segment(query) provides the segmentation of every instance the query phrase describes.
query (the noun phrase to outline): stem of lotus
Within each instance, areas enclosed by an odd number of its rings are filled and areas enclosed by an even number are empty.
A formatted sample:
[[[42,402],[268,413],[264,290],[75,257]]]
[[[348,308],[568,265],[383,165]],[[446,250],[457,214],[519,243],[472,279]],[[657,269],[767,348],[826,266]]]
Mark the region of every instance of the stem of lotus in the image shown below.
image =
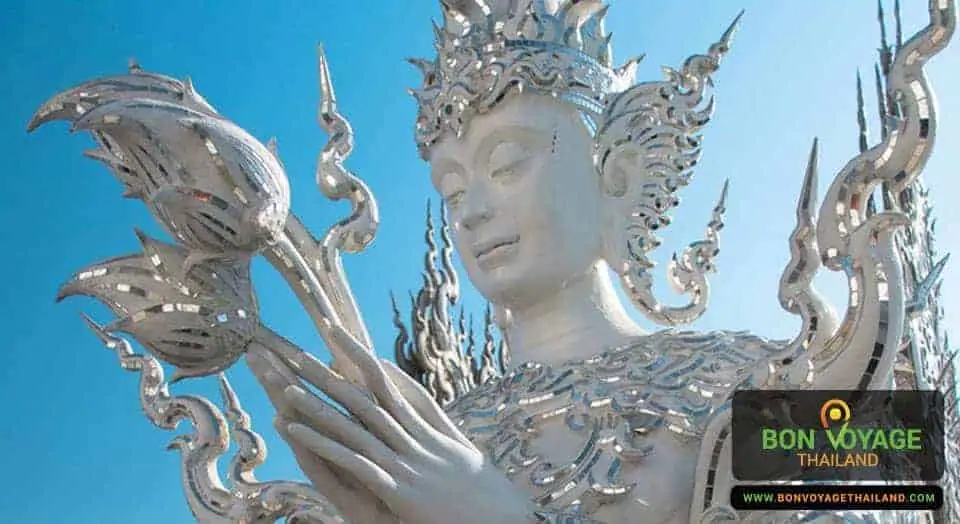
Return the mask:
[[[282,273],[295,292],[314,323],[319,335],[327,344],[333,358],[332,368],[343,376],[358,383],[362,383],[362,376],[349,359],[342,355],[334,344],[329,343],[330,332],[334,327],[350,332],[346,327],[315,272],[293,238],[285,232],[274,238],[273,249],[266,254],[268,259],[276,269]],[[366,344],[368,351],[373,349]]]

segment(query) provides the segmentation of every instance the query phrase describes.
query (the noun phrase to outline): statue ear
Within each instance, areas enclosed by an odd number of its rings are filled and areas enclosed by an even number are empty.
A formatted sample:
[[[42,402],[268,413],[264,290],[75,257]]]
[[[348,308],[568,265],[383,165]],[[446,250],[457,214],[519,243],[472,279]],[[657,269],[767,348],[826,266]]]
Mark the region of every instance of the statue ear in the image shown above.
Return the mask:
[[[630,228],[632,207],[631,202],[635,202],[635,193],[641,185],[638,175],[640,153],[634,148],[628,146],[612,151],[604,158],[598,158],[598,171],[601,194],[605,201],[604,205],[603,258],[617,273],[621,273],[629,258],[628,246],[631,236]]]
[[[634,147],[625,147],[614,151],[610,151],[606,158],[599,159],[597,168],[599,173],[603,194],[608,197],[621,198],[625,196],[631,188],[629,182],[632,173],[636,173],[639,162],[639,153]]]

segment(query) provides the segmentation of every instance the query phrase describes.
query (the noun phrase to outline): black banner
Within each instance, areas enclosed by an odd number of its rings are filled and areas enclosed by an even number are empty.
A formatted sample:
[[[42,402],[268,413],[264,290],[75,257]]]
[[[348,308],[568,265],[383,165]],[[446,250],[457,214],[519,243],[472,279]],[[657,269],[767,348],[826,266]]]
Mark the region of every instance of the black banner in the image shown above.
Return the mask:
[[[732,448],[734,477],[740,481],[889,482],[936,482],[941,479],[945,468],[944,449],[944,399],[937,391],[848,391],[804,390],[800,391],[739,391],[734,394],[732,409]]]

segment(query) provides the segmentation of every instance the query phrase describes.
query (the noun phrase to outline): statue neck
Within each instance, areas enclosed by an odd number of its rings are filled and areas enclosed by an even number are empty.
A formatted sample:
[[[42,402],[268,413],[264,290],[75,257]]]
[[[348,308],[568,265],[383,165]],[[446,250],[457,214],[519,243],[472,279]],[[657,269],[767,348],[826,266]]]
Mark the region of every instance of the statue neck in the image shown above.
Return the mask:
[[[610,272],[605,262],[598,262],[587,273],[568,283],[553,296],[523,308],[509,308],[509,319],[502,328],[510,348],[511,360],[514,364],[534,361],[549,365],[558,365],[570,360],[588,358],[607,348],[621,345],[645,333],[630,317],[616,293],[610,277]]]

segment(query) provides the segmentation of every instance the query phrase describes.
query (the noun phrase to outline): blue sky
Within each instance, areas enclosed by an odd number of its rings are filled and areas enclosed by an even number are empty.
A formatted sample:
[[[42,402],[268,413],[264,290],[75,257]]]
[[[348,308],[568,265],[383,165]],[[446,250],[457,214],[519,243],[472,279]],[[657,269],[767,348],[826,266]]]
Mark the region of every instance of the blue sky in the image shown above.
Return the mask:
[[[357,133],[357,148],[348,165],[367,181],[379,199],[383,227],[370,250],[345,262],[380,353],[393,351],[388,290],[404,291],[418,285],[424,202],[434,194],[412,141],[413,102],[404,93],[420,79],[403,58],[431,53],[430,18],[438,13],[434,0],[363,2],[219,2],[85,2],[8,0],[0,9],[0,136],[8,174],[3,182],[0,239],[7,252],[0,262],[0,311],[5,339],[0,384],[4,421],[0,426],[0,448],[4,449],[0,510],[8,522],[156,524],[192,522],[180,493],[177,455],[162,450],[170,437],[145,421],[136,400],[136,377],[119,369],[117,362],[82,325],[77,312],[90,310],[105,321],[104,311],[81,299],[54,306],[56,287],[74,271],[99,260],[137,250],[133,226],[160,234],[140,202],[120,200],[120,185],[98,165],[79,156],[90,142],[55,124],[28,136],[24,129],[32,111],[52,94],[92,77],[120,73],[133,56],[147,69],[179,77],[191,76],[198,90],[224,114],[263,140],[275,135],[292,184],[294,210],[318,233],[345,212],[321,197],[312,180],[317,154],[325,139],[315,123],[317,92],[315,45],[320,40],[326,45],[340,104]],[[878,36],[874,2],[863,0],[637,2],[615,1],[610,15],[617,61],[646,52],[641,76],[657,78],[660,65],[679,65],[686,56],[707,49],[742,7],[747,10],[733,50],[717,77],[718,105],[695,182],[686,192],[662,255],[700,236],[724,177],[732,180],[718,275],[713,278],[713,308],[695,327],[699,329],[747,329],[772,337],[791,337],[799,324],[777,306],[777,284],[786,255],[794,204],[812,137],[821,137],[821,189],[856,150],[854,79],[858,66],[870,77]],[[954,156],[960,140],[960,55],[955,44],[928,67],[941,106],[938,148],[925,173],[935,201],[941,251],[959,251],[960,208],[949,199],[959,193]],[[310,349],[326,355],[307,318],[280,279],[261,262],[255,266],[255,278],[266,323]],[[272,446],[262,479],[297,476],[293,462],[269,429],[271,410],[247,371],[239,367],[229,375]],[[949,327],[959,337],[960,291],[952,266],[944,286]],[[925,23],[925,0],[903,0],[905,31],[908,35]],[[834,276],[823,280],[838,308],[842,310],[845,284]],[[479,313],[483,304],[472,289],[464,291],[467,308]],[[214,393],[210,384],[187,385],[176,390]]]

